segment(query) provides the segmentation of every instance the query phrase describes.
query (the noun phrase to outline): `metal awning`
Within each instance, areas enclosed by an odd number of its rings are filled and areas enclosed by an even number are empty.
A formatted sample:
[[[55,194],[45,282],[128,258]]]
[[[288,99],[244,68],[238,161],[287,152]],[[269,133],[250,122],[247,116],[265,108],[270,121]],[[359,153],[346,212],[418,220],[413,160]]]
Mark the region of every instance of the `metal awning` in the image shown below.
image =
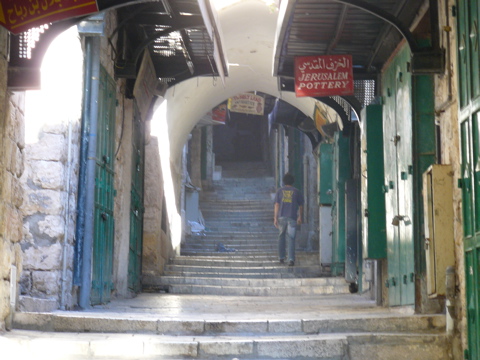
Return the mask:
[[[436,20],[427,24],[429,46],[423,46],[409,28],[418,20],[418,14],[425,14],[428,10],[432,19],[437,19],[437,1],[401,0],[282,0],[274,57],[274,75],[279,76],[279,87],[283,90],[292,90],[294,71],[294,58],[298,56],[321,55],[352,54],[355,80],[376,79],[379,73],[401,41],[405,39],[413,52],[411,68],[414,74],[435,73],[443,71],[443,54],[438,45],[438,28]],[[425,18],[429,20],[428,14]]]
[[[207,0],[176,0],[146,1],[96,0],[100,11],[116,9],[118,17],[117,26],[109,38],[115,63],[115,77],[130,79],[129,84],[133,85],[145,50],[149,52],[159,81],[167,87],[192,77],[203,76],[224,77],[227,73],[227,65],[222,50],[212,8]],[[64,20],[16,35],[11,35],[11,50],[9,68],[8,84],[11,89],[20,90],[40,88],[40,67],[43,56],[51,41],[61,32],[85,18],[77,18]]]

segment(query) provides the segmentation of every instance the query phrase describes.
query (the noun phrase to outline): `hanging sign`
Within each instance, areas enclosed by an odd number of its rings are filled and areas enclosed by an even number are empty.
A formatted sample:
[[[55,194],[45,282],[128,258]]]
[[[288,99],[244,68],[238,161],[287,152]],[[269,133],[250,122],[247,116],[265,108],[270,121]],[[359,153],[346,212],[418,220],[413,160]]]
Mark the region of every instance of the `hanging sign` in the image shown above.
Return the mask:
[[[147,120],[147,116],[153,99],[154,94],[158,81],[153,63],[153,62],[148,51],[144,51],[144,54],[140,68],[138,73],[133,92],[135,98],[143,121]]]
[[[264,115],[264,97],[260,96],[250,93],[244,93],[235,96],[231,98],[229,98],[228,103],[228,108],[230,111],[255,115]]]
[[[308,96],[313,97],[317,97],[341,95],[352,95],[354,91],[352,58],[351,55],[329,55],[327,56],[308,56],[295,58],[295,92],[297,97]]]
[[[97,4],[95,0],[0,0],[0,24],[12,33],[17,34],[25,31],[31,28],[57,21],[98,12]]]
[[[227,110],[227,103],[222,103],[214,108],[207,114],[211,115],[212,120],[218,122],[225,124],[226,120]]]

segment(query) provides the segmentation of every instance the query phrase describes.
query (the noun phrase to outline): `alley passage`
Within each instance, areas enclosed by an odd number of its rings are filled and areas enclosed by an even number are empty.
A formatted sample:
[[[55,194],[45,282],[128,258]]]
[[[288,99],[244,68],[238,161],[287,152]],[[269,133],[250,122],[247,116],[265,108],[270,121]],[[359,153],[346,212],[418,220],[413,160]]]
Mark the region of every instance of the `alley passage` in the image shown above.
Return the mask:
[[[182,254],[166,266],[164,276],[157,279],[155,292],[141,293],[133,299],[115,299],[108,304],[84,311],[57,311],[50,313],[34,313],[16,312],[14,320],[15,330],[0,335],[1,359],[76,360],[99,359],[176,359],[229,360],[233,359],[402,360],[448,360],[450,351],[444,315],[414,315],[412,308],[381,308],[363,294],[349,294],[344,278],[323,277],[316,253],[299,252],[294,268],[278,264],[276,252],[276,231],[272,224],[273,204],[270,194],[275,190],[273,180],[260,164],[245,163],[241,164],[224,164],[223,179],[214,182],[214,189],[202,192],[201,205],[206,221],[205,235],[189,237],[182,250]]]
[[[228,162],[222,164],[222,179],[213,182],[213,189],[201,192],[200,207],[205,219],[206,232],[188,237],[181,251],[182,256],[175,259],[165,268],[165,275],[159,279],[159,287],[170,293],[249,296],[273,296],[348,293],[348,286],[342,278],[331,278],[322,273],[317,250],[313,252],[297,251],[296,267],[289,267],[279,263],[277,252],[277,237],[278,231],[273,224],[273,202],[272,197],[276,190],[273,178],[263,163],[257,162]]]

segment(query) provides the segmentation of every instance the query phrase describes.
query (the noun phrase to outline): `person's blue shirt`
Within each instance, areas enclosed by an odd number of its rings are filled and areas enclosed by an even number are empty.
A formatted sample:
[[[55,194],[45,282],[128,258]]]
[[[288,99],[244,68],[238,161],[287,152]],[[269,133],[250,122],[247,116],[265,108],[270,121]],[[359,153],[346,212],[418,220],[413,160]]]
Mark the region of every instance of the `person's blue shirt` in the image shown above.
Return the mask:
[[[299,190],[292,186],[285,186],[277,190],[275,198],[275,203],[278,203],[279,205],[278,217],[287,217],[296,220],[298,215],[298,208],[304,204],[303,195]]]

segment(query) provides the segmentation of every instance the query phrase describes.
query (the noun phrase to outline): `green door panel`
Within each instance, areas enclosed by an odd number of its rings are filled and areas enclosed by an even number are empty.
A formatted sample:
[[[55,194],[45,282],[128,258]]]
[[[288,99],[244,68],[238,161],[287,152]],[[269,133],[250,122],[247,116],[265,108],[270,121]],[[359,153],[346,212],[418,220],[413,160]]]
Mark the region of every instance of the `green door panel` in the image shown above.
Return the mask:
[[[462,195],[463,227],[464,237],[468,237],[473,236],[473,215],[472,178],[471,171],[472,173],[470,135],[470,124],[468,120],[461,123],[461,151],[462,149],[461,158],[462,160],[461,165],[462,177],[461,181]]]
[[[346,181],[351,177],[350,142],[350,138],[343,136],[341,132],[336,132],[335,137],[334,150],[333,157],[334,161],[333,182],[333,196],[334,202],[332,208],[333,229],[332,240],[332,275],[344,274],[345,268],[345,256],[346,234],[345,224],[346,220],[345,187]]]
[[[320,143],[319,162],[319,167],[320,171],[319,180],[319,205],[331,205],[333,200],[333,144],[327,143]]]
[[[304,134],[300,131],[290,126],[289,131],[288,141],[289,163],[289,171],[294,177],[295,181],[294,186],[303,192],[303,174],[304,170],[303,163],[303,148]]]
[[[383,149],[384,145],[383,136],[383,114],[381,105],[370,105],[366,107],[362,118],[365,122],[366,138],[367,196],[367,206],[365,215],[367,223],[366,229],[367,231],[363,246],[363,258],[376,259],[386,258],[385,194],[384,189],[384,164]]]
[[[114,166],[115,124],[115,110],[116,104],[115,91],[116,87],[114,81],[108,74],[105,69],[101,66],[98,106],[98,119],[96,165],[95,176],[96,176],[95,197],[94,230],[91,303],[94,305],[108,302],[113,288],[112,276],[113,270],[114,219]]]
[[[461,178],[459,182],[462,193],[462,200],[464,247],[466,286],[466,298],[468,337],[468,359],[480,359],[480,301],[479,297],[480,291],[480,153],[480,79],[479,36],[480,8],[478,0],[457,0],[457,9],[458,79],[458,87],[460,94],[460,120],[461,158]]]
[[[390,306],[414,304],[415,294],[413,223],[413,180],[411,175],[412,163],[412,86],[411,75],[407,69],[410,58],[409,48],[404,48],[399,53],[385,72],[383,78],[384,89],[383,138],[384,143],[385,181],[384,187],[385,191],[386,225],[388,276],[385,283],[388,288]]]

